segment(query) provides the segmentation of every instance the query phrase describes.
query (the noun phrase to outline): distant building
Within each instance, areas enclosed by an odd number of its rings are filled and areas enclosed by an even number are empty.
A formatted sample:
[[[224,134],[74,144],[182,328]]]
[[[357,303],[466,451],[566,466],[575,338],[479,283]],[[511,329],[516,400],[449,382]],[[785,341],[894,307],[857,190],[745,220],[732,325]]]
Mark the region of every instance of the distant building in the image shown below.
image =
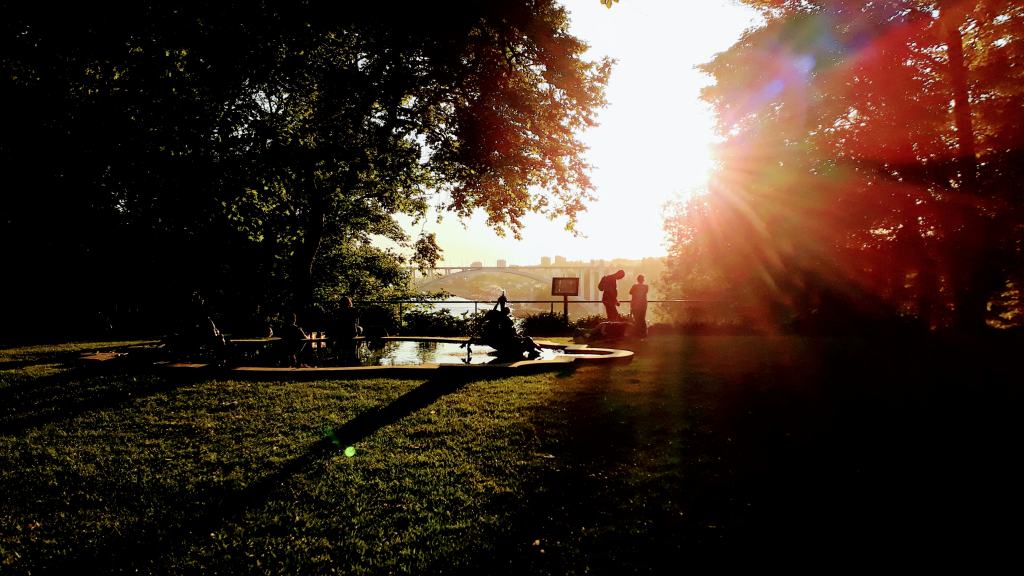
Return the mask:
[[[482,268],[483,264],[479,261],[475,261],[470,264],[471,269],[472,268]]]
[[[507,267],[507,263],[506,260],[502,259],[498,259],[496,264],[498,268],[502,268]]]
[[[548,256],[544,256],[542,257],[541,258],[541,266],[550,266],[551,264],[551,258]]]
[[[556,255],[554,258],[554,264],[557,265],[565,265],[566,263],[566,259],[564,256]]]

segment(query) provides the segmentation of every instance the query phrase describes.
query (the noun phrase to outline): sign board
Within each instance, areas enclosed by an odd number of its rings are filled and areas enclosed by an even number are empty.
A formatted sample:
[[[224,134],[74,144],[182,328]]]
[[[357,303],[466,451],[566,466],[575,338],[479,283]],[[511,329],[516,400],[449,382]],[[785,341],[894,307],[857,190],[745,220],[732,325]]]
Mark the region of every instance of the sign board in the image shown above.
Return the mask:
[[[554,277],[552,280],[552,286],[551,295],[556,296],[577,296],[579,293],[579,277]]]

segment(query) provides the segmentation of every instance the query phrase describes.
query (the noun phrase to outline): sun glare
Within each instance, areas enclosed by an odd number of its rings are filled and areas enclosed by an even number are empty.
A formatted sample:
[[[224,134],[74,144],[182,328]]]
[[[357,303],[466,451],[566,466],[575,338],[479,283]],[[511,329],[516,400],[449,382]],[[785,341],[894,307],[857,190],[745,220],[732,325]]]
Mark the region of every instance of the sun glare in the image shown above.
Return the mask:
[[[564,4],[571,13],[572,32],[591,46],[587,56],[594,60],[607,56],[617,60],[606,92],[608,106],[599,112],[599,125],[580,136],[589,147],[587,159],[591,166],[596,199],[579,218],[576,238],[564,230],[564,223],[533,215],[527,217],[522,241],[499,237],[487,228],[481,215],[461,223],[450,217],[441,224],[426,227],[437,233],[447,265],[466,265],[474,261],[528,264],[538,262],[542,256],[559,256],[582,261],[664,256],[663,207],[667,201],[703,190],[713,169],[711,146],[715,138],[713,113],[700,98],[700,90],[711,80],[694,68],[729,46],[750,23],[754,12],[727,2],[705,4],[700,9],[674,0],[655,0],[617,4],[610,10],[592,0],[565,0]]]

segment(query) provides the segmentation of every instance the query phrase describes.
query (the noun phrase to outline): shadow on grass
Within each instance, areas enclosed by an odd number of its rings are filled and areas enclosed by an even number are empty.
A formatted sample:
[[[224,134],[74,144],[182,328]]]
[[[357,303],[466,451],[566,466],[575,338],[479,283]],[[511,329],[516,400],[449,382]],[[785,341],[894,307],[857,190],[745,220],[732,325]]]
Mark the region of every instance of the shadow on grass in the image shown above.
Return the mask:
[[[19,434],[33,428],[70,419],[90,411],[113,408],[144,397],[173,389],[191,380],[176,377],[173,382],[155,372],[152,366],[113,362],[81,366],[68,361],[53,374],[36,378],[21,377],[0,390],[0,434]],[[29,366],[40,364],[33,361]]]
[[[30,359],[16,360],[0,361],[0,370],[15,370],[22,369],[34,366],[40,366],[48,364],[65,364],[76,354],[66,353],[54,353]]]
[[[281,464],[272,472],[241,488],[210,487],[203,492],[180,495],[183,506],[167,506],[171,513],[144,523],[111,538],[95,540],[73,552],[70,556],[60,559],[56,565],[42,568],[81,571],[83,567],[89,567],[103,573],[137,570],[163,570],[165,559],[187,551],[189,546],[229,523],[238,520],[248,511],[264,504],[293,477],[313,468],[318,462],[344,454],[344,449],[417,411],[427,407],[446,395],[456,392],[471,382],[491,379],[491,377],[465,377],[428,380],[383,406],[364,411],[338,427],[325,430],[322,438],[312,444],[301,454]]]
[[[664,566],[741,562],[744,557],[775,564],[810,563],[816,558],[848,558],[852,563],[891,559],[924,563],[959,554],[959,559],[1007,559],[1012,548],[1006,527],[1016,520],[1007,507],[1018,499],[1010,465],[1020,427],[1012,413],[1016,342],[875,341],[867,342],[789,338],[772,345],[752,338],[686,338],[678,349],[661,350],[662,359],[640,355],[631,367],[609,372],[581,371],[582,385],[567,389],[554,414],[537,414],[537,428],[547,430],[551,465],[521,497],[502,542],[474,565],[491,574],[656,573]]]
[[[10,359],[0,361],[0,371],[13,370],[18,370],[35,366],[55,365],[54,364],[65,366],[73,363],[79,356],[81,352],[77,350],[70,350],[38,351],[34,350],[16,354]]]
[[[65,344],[64,349],[41,350],[37,347],[32,346],[18,349],[0,349],[0,357],[6,356],[10,359],[0,360],[0,371],[7,370],[15,370],[39,365],[56,364],[66,365],[74,363],[84,351],[98,352],[122,350],[130,348],[133,344],[91,343],[83,343],[81,344]]]

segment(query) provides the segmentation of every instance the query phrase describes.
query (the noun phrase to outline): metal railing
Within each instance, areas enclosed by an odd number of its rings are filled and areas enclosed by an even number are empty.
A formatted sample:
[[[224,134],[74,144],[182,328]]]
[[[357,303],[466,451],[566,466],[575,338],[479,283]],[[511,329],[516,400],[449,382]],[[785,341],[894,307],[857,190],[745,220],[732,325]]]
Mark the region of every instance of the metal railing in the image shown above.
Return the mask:
[[[357,305],[385,305],[398,306],[399,318],[400,322],[404,314],[404,307],[412,305],[432,305],[465,306],[472,305],[474,314],[479,313],[482,304],[484,310],[491,308],[496,304],[497,300],[413,300],[361,300],[356,302]],[[550,313],[555,314],[555,306],[587,304],[603,304],[602,300],[552,300],[508,300],[507,304],[550,304]],[[659,300],[648,300],[648,304],[725,304],[727,301],[717,300],[691,299],[661,299]],[[630,300],[618,300],[623,304],[628,305]]]

